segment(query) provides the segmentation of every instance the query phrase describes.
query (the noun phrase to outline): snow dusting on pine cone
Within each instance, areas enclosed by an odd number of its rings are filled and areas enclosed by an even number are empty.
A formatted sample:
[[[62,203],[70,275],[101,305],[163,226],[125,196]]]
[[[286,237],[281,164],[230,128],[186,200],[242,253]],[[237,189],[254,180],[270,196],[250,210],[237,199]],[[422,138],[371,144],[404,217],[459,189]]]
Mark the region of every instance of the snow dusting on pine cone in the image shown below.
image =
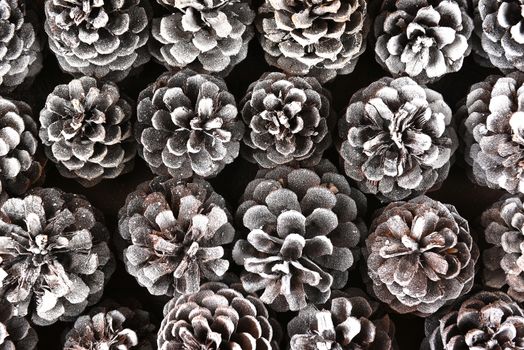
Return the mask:
[[[159,350],[170,350],[174,349],[195,350],[208,349],[279,350],[278,342],[281,331],[280,327],[269,315],[268,311],[262,302],[255,296],[247,294],[235,285],[229,287],[223,283],[209,282],[202,285],[201,290],[195,293],[182,295],[173,299],[165,306],[164,317],[159,330],[157,343]]]
[[[249,1],[236,0],[156,0],[167,8],[169,14],[153,19],[152,34],[154,40],[150,40],[150,52],[156,59],[169,68],[177,68],[187,67],[203,73],[214,73],[225,77],[238,63],[245,59],[247,55],[249,42],[254,35],[253,21],[256,13],[249,7]]]
[[[473,181],[481,185],[493,188],[501,188],[511,193],[524,193],[524,106],[522,102],[524,95],[524,73],[514,72],[505,77],[490,76],[483,81],[472,86],[464,103],[458,113],[458,118],[464,118],[463,133],[465,148],[465,160],[472,168],[471,176]]]
[[[139,284],[146,287],[152,295],[172,295],[176,293],[192,293],[198,291],[202,282],[210,280],[220,280],[229,269],[229,262],[226,258],[227,245],[233,241],[235,233],[224,199],[216,193],[207,181],[197,178],[186,180],[178,180],[165,177],[157,177],[152,180],[139,185],[136,191],[128,195],[125,205],[119,212],[119,231],[127,246],[124,251],[124,261],[128,272],[137,278]]]
[[[96,78],[117,81],[124,79],[134,69],[148,62],[150,57],[146,44],[149,37],[149,3],[144,0],[46,0],[45,7],[46,20],[45,25],[45,30],[49,38],[49,46],[56,56],[60,66],[63,70],[71,74],[92,76]]]
[[[423,86],[406,77],[395,79],[384,77],[353,95],[344,117],[339,122],[339,137],[341,141],[339,152],[344,161],[345,173],[356,182],[362,191],[376,195],[381,201],[394,201],[418,195],[440,186],[448,174],[452,156],[458,146],[458,140],[454,129],[451,124],[452,112],[439,93]]]
[[[262,167],[269,168],[290,163],[297,163],[303,166],[313,166],[319,163],[325,150],[331,145],[330,125],[334,118],[330,105],[330,93],[313,77],[298,77],[288,76],[282,73],[264,73],[258,80],[250,85],[246,94],[240,104],[242,117],[247,129],[243,139],[244,145],[243,154],[250,162],[255,162]]]
[[[249,292],[262,291],[261,300],[278,311],[297,311],[309,304],[317,304],[326,302],[330,295],[330,290],[344,287],[348,279],[348,271],[359,257],[357,245],[366,229],[360,217],[365,215],[366,200],[361,192],[350,187],[346,179],[338,173],[335,167],[327,161],[322,161],[317,167],[310,169],[294,169],[290,167],[282,166],[272,170],[260,170],[256,178],[248,184],[237,212],[237,218],[246,238],[237,241],[233,250],[233,258],[237,264],[242,265],[244,270],[241,277],[243,287]]]
[[[133,136],[131,119],[134,113],[133,108],[121,94],[118,87],[110,82],[100,82],[93,78],[84,76],[69,83],[56,86],[53,91],[47,98],[45,106],[40,114],[40,136],[48,158],[55,163],[61,175],[68,178],[74,178],[84,186],[91,186],[95,185],[104,179],[112,179],[133,169],[136,148]]]
[[[39,325],[48,325],[60,320],[69,321],[79,314],[89,305],[96,303],[102,295],[105,283],[114,270],[114,261],[107,244],[109,233],[103,222],[102,214],[89,203],[83,196],[66,193],[54,188],[38,188],[33,190],[24,198],[10,198],[0,208],[0,297],[6,300],[14,306],[16,315],[30,315],[33,322]]]
[[[240,143],[244,130],[242,121],[237,117],[238,113],[234,96],[228,91],[225,83],[222,79],[209,75],[196,73],[191,70],[186,69],[175,73],[165,73],[139,94],[137,123],[135,133],[136,140],[139,144],[139,155],[145,159],[153,172],[159,175],[170,175],[177,178],[187,178],[194,174],[204,177],[216,176],[227,164],[232,163],[239,153]]]
[[[3,92],[10,92],[25,82],[31,80],[38,74],[42,67],[42,47],[38,32],[34,14],[27,9],[26,2],[34,0],[0,0],[0,90]]]
[[[21,101],[11,100],[0,97],[0,196],[3,200],[7,196],[15,196],[24,194],[30,187],[42,180],[44,174],[43,169],[45,162],[43,155],[38,144],[37,136],[38,132],[37,125],[34,120],[30,106]]]
[[[333,295],[327,303],[321,307],[310,305],[300,311],[289,323],[287,327],[290,338],[290,350],[315,350],[319,349],[350,350],[356,349],[363,350],[391,350],[396,349],[394,338],[395,327],[389,317],[378,310],[378,303],[370,301],[363,292],[356,290],[349,290],[345,292],[333,291]]]
[[[454,206],[435,201],[425,196],[421,196],[406,202],[395,202],[378,211],[371,225],[370,234],[366,240],[364,254],[367,258],[368,289],[380,300],[399,313],[413,313],[424,316],[433,313],[446,304],[469,292],[473,284],[476,263],[479,256],[479,249],[471,237],[467,221],[458,214]]]
[[[257,24],[257,28],[260,33],[260,40],[267,62],[292,75],[310,75],[315,77],[323,83],[334,79],[337,74],[348,74],[353,71],[360,55],[366,50],[366,39],[369,29],[369,21],[367,13],[367,4],[365,0],[324,0],[320,1],[306,0],[265,0],[264,4],[259,9],[260,18]]]
[[[464,59],[472,51],[469,42],[473,29],[473,21],[467,13],[467,4],[465,0],[423,0],[419,1],[405,0],[384,0],[381,12],[375,22],[375,36],[377,40],[375,48],[377,61],[394,76],[401,76],[406,75],[420,83],[426,83],[435,81],[448,73],[460,71]]]
[[[498,292],[488,292],[484,291],[474,295],[467,299],[457,303],[449,310],[444,310],[426,319],[425,331],[426,335],[420,350],[459,350],[466,349],[475,350],[520,349],[524,347],[524,312],[520,306],[504,293]]]
[[[31,350],[36,349],[36,345],[38,341],[38,337],[36,332],[24,317],[17,316],[14,307],[6,301],[0,301],[0,350]]]

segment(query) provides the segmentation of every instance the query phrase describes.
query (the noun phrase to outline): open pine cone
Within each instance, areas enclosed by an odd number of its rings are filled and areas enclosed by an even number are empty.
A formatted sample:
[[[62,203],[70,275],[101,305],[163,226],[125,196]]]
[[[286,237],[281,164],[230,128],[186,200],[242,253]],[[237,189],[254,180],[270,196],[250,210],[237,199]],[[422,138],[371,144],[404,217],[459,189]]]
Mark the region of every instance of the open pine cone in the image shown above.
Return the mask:
[[[146,44],[149,37],[149,1],[140,0],[46,0],[45,7],[46,20],[45,25],[45,30],[49,38],[49,46],[56,56],[61,67],[64,71],[76,75],[84,75],[106,80],[119,81],[127,77],[131,70],[140,66],[149,61],[150,57]]]
[[[24,194],[30,187],[42,180],[44,174],[43,169],[45,162],[43,158],[43,153],[38,145],[37,132],[38,134],[37,125],[33,119],[31,107],[24,102],[11,100],[0,97],[0,196],[2,200],[9,196],[16,196]]]
[[[505,77],[490,76],[483,81],[472,86],[464,103],[458,113],[457,119],[465,119],[462,131],[465,145],[465,161],[473,167],[470,176],[475,183],[492,188],[501,188],[511,193],[524,193],[524,106],[521,101],[524,97],[524,73],[514,72]]]
[[[454,206],[441,203],[422,195],[407,202],[394,202],[377,212],[371,226],[364,250],[364,254],[367,258],[367,283],[370,291],[380,300],[399,313],[413,313],[424,316],[430,314],[468,292],[472,288],[475,272],[475,265],[479,256],[479,249],[471,237],[467,221],[458,214]]]
[[[133,169],[136,148],[133,136],[131,119],[134,113],[130,104],[121,96],[118,88],[115,84],[108,82],[98,82],[95,78],[85,77],[73,80],[68,84],[58,85],[48,97],[44,108],[40,114],[40,136],[48,158],[55,163],[61,175],[70,178],[74,178],[84,186],[92,186],[107,178],[114,178]]]
[[[183,0],[157,0],[167,8],[170,13],[162,17],[154,18],[152,23],[152,35],[155,40],[150,40],[149,48],[152,55],[168,68],[187,67],[203,73],[214,73],[225,77],[235,65],[244,60],[247,55],[249,42],[254,36],[253,22],[255,15],[247,0],[199,0],[195,1]]]
[[[259,9],[260,19],[257,23],[257,28],[260,33],[260,40],[268,63],[279,68],[292,75],[310,75],[315,77],[323,83],[335,78],[337,74],[348,74],[353,71],[359,57],[366,49],[366,37],[369,30],[369,20],[367,14],[367,2],[363,0],[327,0],[323,1],[301,0],[292,1],[288,0],[265,0],[264,4]]]
[[[226,245],[233,241],[235,233],[224,199],[216,193],[207,181],[197,178],[190,180],[178,180],[165,177],[157,177],[152,180],[139,185],[136,191],[128,195],[125,205],[119,212],[119,231],[127,246],[124,251],[124,262],[129,273],[137,278],[140,285],[145,286],[152,295],[173,295],[177,292],[182,293],[192,293],[198,291],[202,282],[208,280],[220,280],[229,268],[229,262],[225,257]]]
[[[5,301],[0,301],[0,350],[31,350],[36,349],[36,345],[38,341],[38,336],[36,332],[25,318],[16,315],[16,312],[12,305]]]
[[[86,306],[96,303],[102,295],[105,283],[114,270],[114,261],[107,244],[109,233],[104,224],[102,214],[97,210],[82,196],[63,192],[53,188],[35,188],[24,198],[10,198],[0,208],[0,298],[4,299],[14,306],[16,315],[22,316],[29,315],[34,323],[40,325],[48,325],[60,320],[69,321],[82,312]]]
[[[406,75],[420,83],[434,82],[446,74],[459,71],[462,66],[464,58],[472,51],[469,42],[473,29],[473,20],[469,17],[466,0],[423,0],[419,1],[403,0],[384,0],[381,12],[375,22],[375,36],[377,40],[375,47],[377,61],[394,76],[401,76]]]
[[[311,77],[296,77],[288,76],[282,73],[265,73],[255,82],[250,85],[246,94],[240,103],[244,122],[248,128],[243,140],[244,144],[243,154],[249,161],[258,163],[261,167],[270,168],[290,163],[298,163],[302,166],[313,166],[319,163],[324,151],[331,145],[330,125],[333,118],[330,103],[330,93],[322,87],[316,79]]]
[[[397,349],[393,338],[395,329],[393,324],[388,315],[379,315],[378,304],[369,300],[364,293],[358,290],[349,290],[346,292],[334,291],[333,295],[327,303],[321,307],[310,305],[300,311],[289,323],[287,327],[290,338],[290,350],[316,350],[321,349],[344,350],[380,350],[390,350]]]
[[[352,96],[344,118],[339,120],[339,137],[341,141],[339,152],[344,161],[344,168],[347,175],[355,181],[363,192],[375,194],[383,201],[394,201],[421,194],[433,188],[439,187],[448,175],[451,158],[458,146],[458,140],[454,129],[451,124],[452,112],[439,93],[420,85],[408,77],[395,79],[385,77],[358,91]]]
[[[473,350],[522,349],[524,345],[524,312],[520,306],[504,293],[498,292],[480,292],[461,302],[457,302],[450,310],[444,310],[426,319],[426,337],[422,343],[421,350],[464,350],[469,349]]]
[[[204,177],[211,177],[216,175],[228,164],[232,162],[239,154],[240,142],[244,129],[241,120],[236,117],[238,113],[234,96],[228,92],[226,84],[222,79],[209,75],[196,73],[188,69],[174,73],[165,73],[139,94],[137,123],[135,129],[135,137],[139,145],[139,155],[145,159],[153,172],[159,175],[170,175],[176,178],[188,178],[194,174]]]
[[[0,0],[0,91],[5,92],[10,92],[19,86],[23,83],[33,79],[42,68],[42,48],[34,15],[26,8],[26,1],[34,1],[32,0]]]
[[[346,179],[336,171],[335,167],[327,161],[323,161],[313,169],[295,169],[283,166],[270,170],[259,170],[256,179],[248,184],[237,212],[237,218],[247,239],[238,240],[233,250],[233,260],[244,268],[241,278],[244,289],[249,292],[256,292],[262,290],[261,300],[278,311],[296,311],[305,307],[308,303],[317,304],[326,302],[332,289],[342,288],[348,281],[348,271],[359,257],[357,245],[365,231],[365,227],[360,217],[365,214],[366,200],[361,192],[350,187]]]
[[[280,326],[269,317],[268,311],[264,305],[256,296],[248,295],[236,286],[229,287],[223,283],[209,282],[201,285],[201,290],[195,293],[182,295],[171,300],[164,308],[164,318],[161,324],[157,339],[158,350],[171,350],[175,349],[194,350],[206,349],[279,350],[278,340],[281,332]]]

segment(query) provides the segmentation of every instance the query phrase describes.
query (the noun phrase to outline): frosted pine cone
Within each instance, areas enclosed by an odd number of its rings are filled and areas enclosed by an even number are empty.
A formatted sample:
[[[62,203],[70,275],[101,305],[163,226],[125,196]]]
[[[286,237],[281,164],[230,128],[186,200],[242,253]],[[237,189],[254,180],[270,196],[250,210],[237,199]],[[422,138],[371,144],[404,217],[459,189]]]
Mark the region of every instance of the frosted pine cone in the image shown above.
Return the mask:
[[[260,38],[267,62],[292,75],[310,75],[315,77],[323,83],[335,78],[337,74],[348,74],[353,71],[359,57],[366,49],[366,37],[369,30],[369,20],[367,14],[367,5],[365,0],[330,0],[322,1],[300,0],[295,1],[283,0],[265,0],[264,4],[259,8],[260,19],[257,23],[257,29],[261,34]]]
[[[467,12],[467,4],[465,0],[423,0],[419,1],[403,0],[398,1],[384,0],[381,12],[375,22],[375,36],[377,40],[375,48],[377,61],[394,76],[401,76],[406,75],[420,83],[434,82],[446,74],[459,71],[462,66],[464,58],[472,51],[469,42],[473,29],[473,22]]]
[[[165,315],[160,327],[157,344],[159,350],[184,349],[190,350],[211,349],[231,349],[254,350],[262,349],[273,350],[279,350],[278,339],[280,332],[280,326],[270,318],[267,310],[263,303],[255,296],[249,295],[234,287],[229,287],[223,283],[212,282],[203,284],[200,291],[192,294],[186,294],[173,299],[167,304],[164,310]]]
[[[460,303],[456,303],[451,310],[437,314],[426,320],[426,337],[422,343],[421,350],[435,350],[484,349],[488,350],[503,349],[521,349],[524,345],[524,312],[520,306],[504,293],[496,292],[481,292]]]
[[[114,84],[109,82],[103,83],[89,77],[82,77],[73,80],[68,84],[58,85],[47,98],[46,104],[40,115],[40,137],[44,145],[48,158],[55,163],[62,176],[75,179],[85,186],[92,186],[107,178],[114,178],[133,169],[136,150],[132,129],[131,119],[133,115],[133,108],[120,94],[118,87]]]
[[[468,222],[458,214],[454,206],[441,203],[423,195],[407,202],[394,202],[378,212],[371,225],[370,234],[366,240],[364,253],[367,258],[367,274],[370,279],[368,283],[369,289],[376,297],[399,313],[414,313],[420,315],[428,315],[468,292],[472,288],[475,271],[475,265],[479,256],[479,251],[470,234]]]
[[[4,92],[10,92],[19,86],[23,83],[33,79],[39,72],[42,67],[42,48],[34,15],[26,9],[26,0],[0,0],[0,90]]]
[[[248,44],[254,35],[253,22],[255,15],[247,0],[214,0],[208,1],[200,0],[196,1],[182,0],[157,0],[166,7],[171,13],[162,17],[153,19],[152,32],[153,39],[149,45],[151,53],[155,58],[169,68],[180,67],[187,67],[203,73],[214,73],[224,76],[228,74],[236,64],[245,59],[248,49]]]
[[[323,88],[315,78],[307,77],[303,78],[287,76],[281,73],[265,73],[255,82],[251,84],[245,96],[241,102],[242,117],[248,129],[243,140],[245,145],[244,154],[247,159],[265,168],[272,168],[279,165],[298,162],[303,166],[314,166],[321,160],[323,152],[331,145],[330,125],[332,120],[329,92]]]
[[[134,69],[149,61],[150,57],[146,44],[149,37],[149,27],[148,2],[143,0],[46,0],[45,7],[46,20],[45,25],[45,30],[49,38],[49,47],[55,54],[62,69],[67,72],[76,75],[85,75],[105,80],[118,81],[123,79]]]
[[[0,301],[0,349],[5,350],[31,350],[36,349],[38,338],[36,331],[31,326],[27,320],[23,317],[17,316],[15,310],[12,305],[5,301]]]
[[[24,198],[10,198],[0,207],[0,298],[4,299],[14,306],[16,314],[20,316],[30,315],[33,322],[39,325],[47,325],[60,320],[69,321],[81,313],[87,306],[97,302],[101,297],[105,283],[109,278],[114,268],[114,260],[106,242],[110,235],[103,222],[102,214],[92,207],[83,196],[66,193],[54,188],[38,188],[33,190]]]
[[[344,118],[339,120],[339,137],[342,142],[339,148],[339,152],[344,161],[345,173],[358,183],[359,188],[366,193],[376,194],[382,201],[393,201],[420,194],[440,185],[449,174],[450,160],[458,145],[458,140],[454,129],[451,125],[452,113],[440,94],[435,91],[419,85],[408,77],[399,79],[383,78],[360,90],[352,96]]]
[[[139,153],[146,161],[153,172],[159,175],[170,175],[174,177],[188,178],[194,174],[205,177],[215,176],[238,156],[243,130],[243,123],[236,117],[238,113],[234,96],[228,92],[226,84],[222,79],[188,70],[183,70],[176,73],[166,73],[140,93],[138,105],[138,121],[135,134],[139,146]]]
[[[262,290],[261,300],[278,311],[296,311],[305,307],[308,303],[317,304],[326,302],[332,289],[342,288],[348,281],[348,271],[359,257],[357,245],[365,231],[365,227],[360,217],[365,214],[366,200],[362,193],[350,187],[346,179],[336,172],[336,168],[326,160],[313,169],[298,169],[282,166],[272,170],[262,170],[257,174],[257,178],[249,183],[237,212],[238,224],[243,226],[247,239],[238,240],[233,250],[233,257],[236,263],[243,266],[242,283],[247,292],[256,292]]]
[[[37,132],[38,134],[37,126],[33,118],[31,108],[23,102],[7,99],[0,97],[0,196],[3,200],[6,196],[15,196],[24,194],[30,187],[41,180],[44,174],[43,170],[44,162],[43,155],[38,145]]]
[[[299,314],[290,321],[287,327],[289,336],[291,337],[290,350],[313,350],[322,349],[345,350],[360,349],[365,350],[369,349],[392,350],[396,348],[393,340],[394,332],[394,325],[387,315],[379,316],[378,305],[366,298],[364,293],[351,290],[347,293],[335,291],[331,299],[322,307],[318,308],[312,305],[300,310]]]
[[[524,73],[514,72],[505,77],[491,76],[485,80],[472,86],[464,104],[458,113],[460,118],[465,119],[463,131],[465,146],[465,161],[472,166],[472,180],[477,183],[492,188],[501,188],[511,193],[524,193],[524,107],[521,102],[524,97]]]
[[[165,177],[156,177],[152,181],[143,183],[127,197],[126,203],[119,213],[119,231],[128,246],[124,251],[124,262],[129,273],[137,278],[140,285],[145,286],[153,295],[174,295],[176,291],[182,293],[192,293],[198,291],[203,280],[220,280],[229,268],[229,262],[224,257],[227,244],[233,241],[235,233],[224,199],[216,193],[207,181],[196,178],[192,180],[178,180]]]

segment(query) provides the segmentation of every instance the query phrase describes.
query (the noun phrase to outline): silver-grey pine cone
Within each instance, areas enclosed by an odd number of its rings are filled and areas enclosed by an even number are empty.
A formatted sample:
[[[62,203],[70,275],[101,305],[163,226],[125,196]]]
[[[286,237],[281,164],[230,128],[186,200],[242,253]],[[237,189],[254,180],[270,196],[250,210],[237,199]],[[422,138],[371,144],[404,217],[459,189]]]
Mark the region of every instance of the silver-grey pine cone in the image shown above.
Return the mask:
[[[0,97],[0,197],[4,199],[9,196],[16,196],[24,194],[32,186],[38,183],[43,179],[44,173],[43,169],[45,162],[43,155],[38,142],[38,130],[37,125],[33,118],[32,111],[29,105],[23,102]]]
[[[0,0],[0,91],[4,92],[10,92],[25,82],[33,79],[39,72],[42,67],[42,44],[38,33],[38,29],[34,14],[26,6],[31,0]]]
[[[503,197],[482,213],[481,222],[485,239],[489,246],[482,252],[483,264],[483,281],[485,286],[498,290],[505,289],[510,296],[515,300],[520,302],[524,301],[524,206],[523,204],[524,196],[521,194]]]
[[[408,76],[420,83],[434,82],[446,74],[459,71],[462,66],[464,58],[471,52],[470,38],[473,30],[473,21],[468,14],[468,6],[466,0],[423,0],[419,1],[405,0],[383,0],[382,9],[375,22],[374,26],[375,36],[377,40],[375,48],[376,58],[379,63],[394,76]]]
[[[350,187],[346,179],[340,175],[332,164],[325,160],[313,169],[296,169],[285,166],[281,166],[271,170],[259,170],[256,179],[248,184],[237,212],[238,227],[242,227],[245,239],[238,240],[233,250],[233,258],[236,263],[243,266],[241,280],[246,292],[261,292],[261,300],[277,311],[297,311],[309,304],[319,304],[327,301],[332,290],[344,287],[348,280],[348,271],[359,257],[357,246],[366,230],[365,226],[360,217],[365,215],[366,199],[360,191]]]
[[[514,72],[505,77],[490,76],[483,81],[473,85],[468,94],[465,102],[459,110],[457,118],[464,118],[463,137],[465,145],[465,160],[472,168],[470,176],[475,183],[492,188],[501,188],[511,193],[524,193],[524,125],[524,106],[521,101],[524,97],[524,72]]]
[[[226,83],[220,78],[209,75],[196,73],[188,69],[174,73],[165,73],[140,93],[138,101],[138,112],[135,136],[139,146],[139,155],[145,159],[153,172],[159,175],[170,175],[177,178],[188,178],[194,174],[204,177],[216,176],[227,164],[232,163],[239,153],[240,143],[244,129],[242,121],[237,117],[238,113],[234,96],[227,89]]]
[[[150,60],[150,55],[146,45],[149,38],[149,2],[142,0],[46,0],[45,7],[45,30],[49,38],[49,47],[57,57],[60,67],[65,71],[76,76],[84,75],[106,80],[119,81],[125,78],[134,69],[141,66]]]
[[[130,349],[143,350],[152,350],[156,348],[156,327],[151,322],[149,313],[141,309],[118,306],[112,307],[95,307],[87,314],[77,318],[72,328],[66,333],[65,338],[64,350],[92,350],[96,349],[107,350],[126,350]]]
[[[345,173],[356,182],[363,192],[377,195],[381,201],[393,201],[415,196],[439,186],[448,176],[452,156],[459,144],[456,133],[451,123],[452,112],[439,93],[418,84],[408,77],[394,79],[385,77],[358,91],[353,95],[344,117],[339,120],[339,137],[341,141],[339,152],[344,162]]]
[[[488,350],[511,349],[524,349],[524,312],[520,306],[507,295],[501,292],[489,292],[483,291],[457,303],[450,310],[444,310],[426,319],[425,331],[426,335],[420,350]]]
[[[253,21],[255,17],[255,13],[250,7],[248,0],[157,0],[168,9],[170,13],[162,17],[154,18],[152,24],[152,39],[149,44],[151,54],[159,61],[169,68],[180,68],[187,67],[203,73],[210,73],[226,76],[240,62],[245,59],[247,55],[249,42],[254,36]]]
[[[371,225],[370,233],[363,248],[367,263],[368,289],[380,300],[399,313],[413,313],[423,316],[431,314],[468,292],[473,286],[475,271],[475,265],[479,256],[479,250],[470,233],[468,222],[458,214],[454,206],[442,203],[425,196],[421,196],[406,202],[395,202],[378,211]]]
[[[369,21],[367,11],[367,2],[363,0],[326,0],[322,1],[308,0],[265,0],[264,4],[258,10],[260,16],[257,25],[260,36],[261,45],[265,52],[265,57],[268,63],[292,75],[310,75],[316,77],[320,82],[324,83],[335,78],[337,74],[348,74],[353,71],[360,55],[366,50],[366,39],[369,29]]]
[[[124,260],[127,271],[137,279],[139,284],[147,288],[151,294],[172,296],[176,293],[192,293],[198,291],[202,282],[220,280],[230,267],[227,258],[229,254],[227,245],[233,241],[235,233],[224,199],[216,193],[207,181],[197,178],[186,180],[178,180],[167,177],[157,177],[152,180],[139,185],[136,191],[128,195],[125,205],[119,212],[119,233],[126,242],[124,253]]]
[[[38,336],[36,332],[27,320],[23,317],[17,316],[15,310],[12,305],[5,301],[0,301],[0,350],[31,350],[36,349],[36,345],[38,341]]]
[[[102,214],[89,203],[83,196],[66,193],[54,188],[36,188],[23,198],[9,198],[0,208],[0,297],[13,305],[15,314],[19,316],[30,315],[33,322],[38,325],[49,325],[59,320],[71,321],[89,305],[96,303],[102,295],[105,283],[114,270],[114,260],[107,244],[109,233],[103,222]]]
[[[132,130],[132,118],[134,114],[133,108],[125,98],[121,96],[119,89],[113,82],[100,82],[93,78],[85,76],[78,79],[74,79],[69,83],[56,86],[52,93],[48,95],[45,106],[40,113],[40,137],[45,147],[45,151],[49,159],[55,163],[61,175],[70,178],[74,178],[84,186],[92,186],[105,179],[111,179],[129,171],[133,168],[136,148]]]
[[[258,80],[250,85],[246,94],[240,104],[241,111],[243,120],[247,128],[243,141],[244,145],[243,154],[249,161],[254,162],[264,168],[273,168],[280,165],[295,163],[305,166],[313,166],[319,163],[324,152],[331,144],[330,125],[334,123],[330,102],[330,93],[321,86],[317,79],[310,77],[295,77],[280,73],[273,72],[263,74]]]
[[[325,305],[318,307],[310,305],[300,311],[288,324],[287,328],[290,339],[290,350],[318,350],[322,349],[341,350],[392,350],[397,348],[394,338],[395,327],[387,314],[385,315],[379,311],[378,304],[368,299],[363,292],[356,290],[349,290],[344,292],[334,291],[332,296]]]
[[[229,287],[223,283],[209,282],[201,285],[201,290],[195,293],[182,295],[172,299],[164,308],[164,317],[158,333],[158,350],[173,350],[177,349],[192,350],[208,349],[213,350],[225,349],[238,350],[279,350],[278,342],[281,331],[279,325],[271,319],[265,305],[255,296],[246,293],[236,286]]]

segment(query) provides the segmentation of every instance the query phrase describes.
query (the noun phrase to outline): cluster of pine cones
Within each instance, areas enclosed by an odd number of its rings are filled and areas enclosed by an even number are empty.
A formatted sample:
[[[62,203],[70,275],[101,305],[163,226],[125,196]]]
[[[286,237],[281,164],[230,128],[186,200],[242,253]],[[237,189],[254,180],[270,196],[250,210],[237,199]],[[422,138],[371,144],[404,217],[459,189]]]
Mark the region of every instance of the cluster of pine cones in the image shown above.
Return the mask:
[[[524,349],[524,0],[126,0],[0,0],[0,350],[205,350],[497,350]],[[467,215],[442,196],[453,163],[462,186],[490,196],[489,204]],[[415,347],[401,330],[407,322],[425,326]],[[458,188],[451,198],[475,202],[475,196]],[[473,85],[461,80],[467,73],[475,76]]]

